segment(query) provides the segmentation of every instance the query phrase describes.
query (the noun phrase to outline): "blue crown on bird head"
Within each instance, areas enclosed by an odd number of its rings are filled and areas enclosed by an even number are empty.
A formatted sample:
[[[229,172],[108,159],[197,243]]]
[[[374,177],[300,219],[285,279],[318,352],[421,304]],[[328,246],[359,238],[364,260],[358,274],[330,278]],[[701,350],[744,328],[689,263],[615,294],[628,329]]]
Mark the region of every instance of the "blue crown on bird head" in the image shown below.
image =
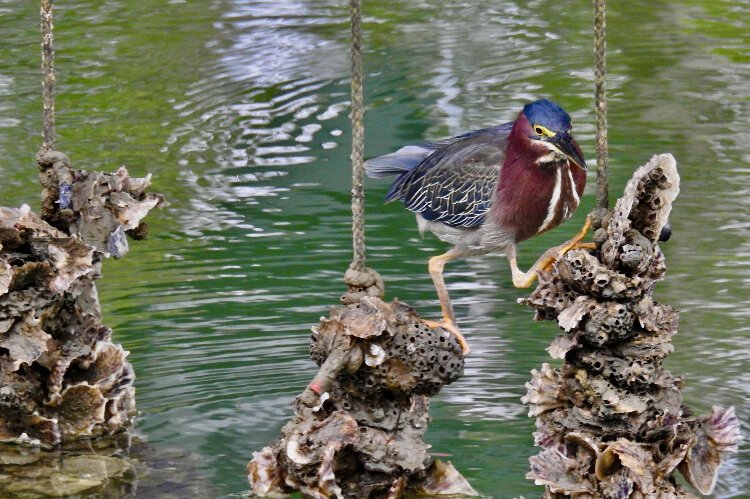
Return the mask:
[[[543,123],[549,128],[568,131],[571,127],[571,120],[569,114],[559,106],[553,102],[546,99],[542,99],[526,104],[523,109],[523,113],[531,123]]]

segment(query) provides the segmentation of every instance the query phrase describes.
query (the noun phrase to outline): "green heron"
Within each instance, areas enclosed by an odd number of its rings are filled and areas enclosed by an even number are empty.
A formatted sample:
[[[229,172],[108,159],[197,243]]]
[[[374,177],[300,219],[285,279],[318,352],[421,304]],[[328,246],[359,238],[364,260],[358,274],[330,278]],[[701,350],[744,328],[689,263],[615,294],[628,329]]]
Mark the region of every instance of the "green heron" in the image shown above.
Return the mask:
[[[445,263],[452,259],[498,252],[507,255],[511,266],[513,284],[517,287],[529,287],[539,273],[579,243],[588,229],[588,224],[571,240],[544,253],[527,273],[522,271],[517,266],[516,247],[518,243],[554,228],[572,216],[578,206],[586,181],[586,164],[579,146],[571,134],[571,122],[568,113],[551,101],[543,99],[525,105],[514,122],[478,130],[437,142],[406,146],[393,153],[369,160],[366,164],[368,176],[377,178],[398,175],[386,197],[386,202],[401,200],[407,209],[415,213],[420,233],[429,230],[441,240],[453,245],[452,250],[429,259],[429,270],[440,301],[443,320],[439,322],[425,321],[430,327],[442,327],[455,334],[466,355],[469,348],[455,323],[455,314],[442,276]]]

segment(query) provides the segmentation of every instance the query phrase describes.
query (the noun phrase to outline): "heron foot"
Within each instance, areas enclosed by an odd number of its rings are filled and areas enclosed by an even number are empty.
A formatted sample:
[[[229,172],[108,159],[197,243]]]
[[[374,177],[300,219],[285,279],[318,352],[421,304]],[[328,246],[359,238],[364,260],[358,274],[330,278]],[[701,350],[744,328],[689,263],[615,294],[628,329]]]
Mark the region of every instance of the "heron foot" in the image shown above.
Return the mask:
[[[571,246],[566,244],[552,248],[542,256],[540,270],[549,271],[555,262],[561,259],[568,252],[577,249],[596,249],[596,243],[580,243],[580,242]]]
[[[521,271],[518,267],[516,259],[515,246],[511,246],[507,252],[511,268],[514,287],[521,288],[528,288],[538,277],[539,271],[548,271],[556,261],[560,259],[569,251],[575,249],[595,249],[594,243],[585,243],[581,242],[590,229],[591,225],[590,217],[587,216],[585,223],[581,230],[570,240],[558,246],[550,248],[542,254],[529,271],[525,272]]]
[[[457,326],[454,322],[449,320],[435,321],[424,319],[420,320],[431,329],[441,328],[449,332],[455,336],[462,350],[461,355],[462,357],[466,357],[471,351],[471,349]]]
[[[569,251],[576,249],[595,249],[596,247],[594,243],[583,243],[581,241],[589,231],[591,226],[591,221],[589,216],[587,216],[584,225],[576,235],[568,241],[547,251],[540,259],[540,264],[539,268],[544,271],[548,271],[556,261],[560,259]]]

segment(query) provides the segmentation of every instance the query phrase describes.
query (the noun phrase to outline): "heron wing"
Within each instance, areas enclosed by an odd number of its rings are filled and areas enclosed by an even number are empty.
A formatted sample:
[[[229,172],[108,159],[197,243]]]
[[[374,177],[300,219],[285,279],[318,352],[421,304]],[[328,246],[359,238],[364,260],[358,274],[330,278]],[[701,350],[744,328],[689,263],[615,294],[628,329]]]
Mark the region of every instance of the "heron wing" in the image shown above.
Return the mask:
[[[414,145],[407,145],[392,153],[370,159],[365,162],[365,167],[368,177],[373,178],[381,178],[389,176],[400,175],[414,168],[435,152],[463,138],[469,134],[465,134],[460,136],[443,139],[434,142],[430,142]]]
[[[425,158],[416,166],[404,173],[395,181],[386,197],[387,201],[402,200],[407,209],[431,221],[439,221],[447,225],[457,227],[476,227],[482,224],[492,203],[504,156],[510,124],[498,126],[467,133],[441,147]]]

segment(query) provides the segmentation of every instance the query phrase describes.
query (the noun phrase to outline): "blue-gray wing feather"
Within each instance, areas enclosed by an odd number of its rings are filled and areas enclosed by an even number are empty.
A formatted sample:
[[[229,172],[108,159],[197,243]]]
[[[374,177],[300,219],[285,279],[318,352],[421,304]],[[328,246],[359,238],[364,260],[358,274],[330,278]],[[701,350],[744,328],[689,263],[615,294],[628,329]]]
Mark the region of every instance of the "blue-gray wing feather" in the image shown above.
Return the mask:
[[[373,178],[382,178],[395,175],[399,175],[412,169],[417,166],[426,158],[440,149],[458,139],[458,137],[454,137],[446,140],[435,142],[431,142],[415,145],[407,145],[392,153],[367,160],[365,166],[367,176]]]
[[[386,197],[386,201],[401,200],[407,209],[420,215],[427,220],[440,222],[453,227],[476,227],[482,224],[491,206],[499,177],[511,123],[475,131],[443,142],[441,146],[432,151],[417,164],[404,172],[397,178]]]

